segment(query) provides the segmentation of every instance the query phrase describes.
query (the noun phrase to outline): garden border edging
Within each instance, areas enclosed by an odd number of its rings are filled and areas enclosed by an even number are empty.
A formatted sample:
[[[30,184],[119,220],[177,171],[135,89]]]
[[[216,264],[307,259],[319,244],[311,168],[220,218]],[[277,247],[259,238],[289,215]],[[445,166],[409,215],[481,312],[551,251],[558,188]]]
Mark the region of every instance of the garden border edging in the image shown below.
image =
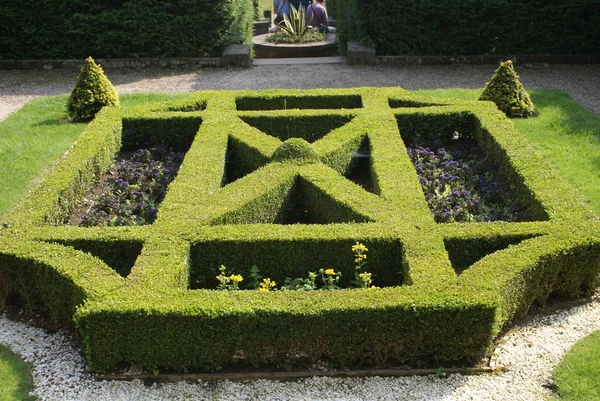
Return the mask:
[[[508,369],[503,366],[485,367],[467,367],[427,369],[386,369],[352,370],[314,371],[270,372],[242,373],[192,373],[170,374],[96,374],[96,380],[119,381],[146,380],[159,383],[186,381],[195,382],[202,381],[209,382],[226,380],[232,382],[243,382],[261,380],[268,380],[289,381],[317,377],[347,378],[382,377],[397,377],[437,375],[442,376],[453,374],[473,375],[488,374],[492,375],[504,372]]]
[[[375,56],[375,63],[381,65],[445,65],[454,64],[495,65],[510,58],[514,64],[542,63],[549,64],[600,64],[600,54],[595,55],[491,55],[455,56]],[[205,58],[180,57],[178,58],[133,58],[97,59],[96,61],[105,69],[131,68],[131,69],[195,67],[201,68],[222,67],[226,66],[221,57]],[[49,60],[0,60],[0,70],[46,70],[66,68],[77,70],[81,68],[84,60],[60,59],[51,59]]]
[[[435,65],[458,64],[492,64],[496,65],[500,62],[510,59],[515,64],[540,63],[555,64],[600,64],[600,54],[582,55],[559,55],[537,54],[516,54],[510,55],[483,55],[461,56],[376,56],[378,64],[395,65]]]
[[[132,68],[136,69],[153,68],[160,68],[197,67],[201,68],[208,67],[222,67],[222,60],[220,57],[206,58],[133,58],[97,59],[96,62],[100,64],[103,69]],[[0,60],[0,70],[49,70],[57,68],[69,68],[74,70],[80,69],[84,60],[76,60],[69,59],[65,60]]]

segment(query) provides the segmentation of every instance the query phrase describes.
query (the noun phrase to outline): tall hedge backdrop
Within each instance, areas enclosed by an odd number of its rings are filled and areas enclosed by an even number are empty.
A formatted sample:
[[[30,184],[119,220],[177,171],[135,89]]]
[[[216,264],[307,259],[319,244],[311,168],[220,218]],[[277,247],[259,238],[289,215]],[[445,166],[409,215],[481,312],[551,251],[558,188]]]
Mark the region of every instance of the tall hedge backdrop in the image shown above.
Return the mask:
[[[226,45],[234,43],[249,43],[252,33],[252,23],[254,12],[252,0],[109,0],[102,1],[85,0],[0,0],[0,59],[22,59],[83,58],[90,56],[97,58],[180,56],[194,57],[217,56]]]
[[[459,2],[452,0],[327,0],[327,6],[331,14],[337,18],[338,35],[342,43],[352,39],[375,46],[378,55],[473,55],[498,54],[600,54],[600,0],[463,0]]]

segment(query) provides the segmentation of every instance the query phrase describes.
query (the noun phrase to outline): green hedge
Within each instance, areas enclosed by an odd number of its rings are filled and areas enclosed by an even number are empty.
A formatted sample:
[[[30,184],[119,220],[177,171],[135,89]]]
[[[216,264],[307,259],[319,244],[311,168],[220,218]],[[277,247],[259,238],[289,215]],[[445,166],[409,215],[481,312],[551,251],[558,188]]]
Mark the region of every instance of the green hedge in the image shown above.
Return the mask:
[[[141,57],[195,57],[220,56],[222,49],[231,43],[249,43],[251,39],[254,8],[251,0],[179,0],[175,1],[159,0],[119,0],[108,2],[95,2],[87,0],[38,1],[32,0],[17,1],[0,1],[0,13],[2,20],[0,27],[0,59],[83,59],[89,56],[96,58]]]
[[[553,293],[576,297],[595,288],[600,267],[600,222],[573,197],[573,191],[523,139],[510,121],[491,102],[441,101],[415,96],[398,88],[367,89],[199,92],[182,100],[127,109],[105,109],[97,116],[75,146],[13,215],[0,240],[0,277],[7,277],[9,292],[21,293],[33,307],[49,309],[56,317],[72,317],[82,333],[90,368],[107,371],[124,364],[148,369],[211,370],[235,363],[293,365],[299,355],[314,360],[325,358],[346,367],[399,365],[437,366],[477,360],[487,352],[493,339],[508,324]],[[531,221],[516,223],[507,222],[435,224],[405,146],[420,138],[451,137],[456,131],[475,142],[513,185],[514,194],[531,209]],[[113,155],[116,148],[158,143],[190,145],[176,179],[170,185],[154,225],[128,228],[61,226],[67,214],[86,193],[82,190],[100,171],[97,155]],[[287,277],[302,277],[323,267],[343,272],[341,284],[348,285],[354,274],[351,246],[359,240],[369,248],[366,268],[380,289],[298,292],[216,291],[218,268],[223,263],[231,273],[247,275],[253,264],[280,284]],[[354,153],[360,149],[371,152],[366,170],[372,193],[350,181]],[[303,152],[298,159],[281,157],[284,139],[303,137]],[[301,106],[324,105],[333,97],[338,100],[328,110]],[[285,97],[299,108],[280,107]],[[262,104],[267,110],[248,110],[252,104]]]
[[[457,2],[449,0],[398,1],[380,0],[347,0],[328,3],[328,8],[336,18],[338,35],[343,45],[350,39],[374,45],[378,55],[475,55],[496,54],[500,55],[521,54],[599,54],[600,46],[597,39],[600,35],[600,3],[596,0],[541,1],[527,0],[494,0],[482,1],[472,0]]]
[[[275,91],[271,91],[266,93],[264,92],[260,95],[255,95],[240,97],[236,98],[236,106],[237,110],[274,110],[297,109],[352,109],[362,107],[360,96],[354,95],[350,95],[342,96],[338,95],[316,96],[296,96],[288,94],[284,96],[279,92]]]
[[[81,306],[84,301],[91,301],[111,293],[123,285],[123,280],[100,260],[86,253],[78,252],[71,248],[67,248],[58,245],[31,241],[23,241],[16,244],[2,243],[0,257],[0,275],[8,285],[9,291],[3,295],[7,297],[17,293],[31,309],[46,312],[50,312],[55,319],[66,320],[71,320],[77,308]],[[6,298],[0,300],[0,306],[4,305]]]
[[[214,288],[219,265],[223,264],[228,268],[227,272],[248,276],[251,266],[255,265],[259,267],[262,275],[282,284],[286,277],[307,277],[309,272],[315,272],[322,268],[331,268],[342,272],[341,284],[346,288],[354,278],[354,259],[350,249],[353,244],[350,240],[343,240],[321,233],[321,235],[297,240],[288,240],[265,238],[257,238],[253,241],[249,240],[226,241],[220,240],[203,241],[194,243],[191,248],[190,271],[190,284],[194,287],[209,286]],[[394,238],[379,238],[375,240],[363,242],[371,251],[368,258],[369,271],[373,273],[375,283],[381,286],[391,286],[403,284],[402,270],[403,256],[401,244]]]
[[[436,365],[465,358],[475,359],[481,356],[491,338],[494,309],[493,304],[469,299],[464,302],[451,295],[427,291],[402,291],[399,287],[379,290],[356,290],[272,293],[264,294],[248,291],[236,293],[215,293],[211,291],[198,291],[194,294],[177,292],[158,294],[152,300],[140,298],[138,294],[119,299],[116,304],[100,303],[83,307],[76,318],[84,334],[88,359],[94,368],[104,370],[124,361],[149,368],[214,370],[232,363],[255,364],[271,363],[291,367],[299,354],[315,361],[322,357],[329,357],[346,367],[376,365],[409,361],[416,365]]]

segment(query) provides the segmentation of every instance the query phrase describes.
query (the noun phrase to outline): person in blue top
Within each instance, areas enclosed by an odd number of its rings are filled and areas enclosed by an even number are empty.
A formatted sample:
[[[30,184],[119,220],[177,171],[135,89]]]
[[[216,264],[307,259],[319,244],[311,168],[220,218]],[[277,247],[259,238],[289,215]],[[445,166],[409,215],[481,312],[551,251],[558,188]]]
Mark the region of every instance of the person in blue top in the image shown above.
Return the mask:
[[[274,20],[274,24],[277,26],[282,20],[283,22],[283,16],[285,15],[289,15],[290,11],[290,1],[288,0],[274,0],[273,10],[276,15],[275,19]]]
[[[280,30],[278,25],[282,22],[285,15],[289,15],[290,11],[290,6],[294,6],[297,10],[301,5],[305,10],[311,2],[312,4],[312,0],[274,0],[273,10],[276,16],[273,22],[274,26],[268,31],[272,33]]]
[[[308,0],[290,0],[291,5],[293,5],[298,10],[301,4],[305,10],[312,1]]]

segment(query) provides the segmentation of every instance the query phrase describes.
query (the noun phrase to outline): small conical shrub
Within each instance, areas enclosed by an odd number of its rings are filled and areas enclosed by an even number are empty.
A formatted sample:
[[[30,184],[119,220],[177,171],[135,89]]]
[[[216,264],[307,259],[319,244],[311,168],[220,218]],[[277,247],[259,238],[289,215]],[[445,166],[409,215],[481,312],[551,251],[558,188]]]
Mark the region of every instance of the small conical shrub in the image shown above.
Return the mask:
[[[503,111],[508,117],[527,117],[535,115],[535,111],[534,106],[527,92],[526,92],[515,71],[511,59],[501,63],[477,100],[488,100],[494,102],[499,110]]]
[[[70,118],[76,122],[86,122],[92,120],[101,108],[105,106],[114,106],[119,105],[118,95],[114,87],[108,79],[99,65],[98,66],[90,56],[85,61],[81,69],[67,103],[67,111]]]

